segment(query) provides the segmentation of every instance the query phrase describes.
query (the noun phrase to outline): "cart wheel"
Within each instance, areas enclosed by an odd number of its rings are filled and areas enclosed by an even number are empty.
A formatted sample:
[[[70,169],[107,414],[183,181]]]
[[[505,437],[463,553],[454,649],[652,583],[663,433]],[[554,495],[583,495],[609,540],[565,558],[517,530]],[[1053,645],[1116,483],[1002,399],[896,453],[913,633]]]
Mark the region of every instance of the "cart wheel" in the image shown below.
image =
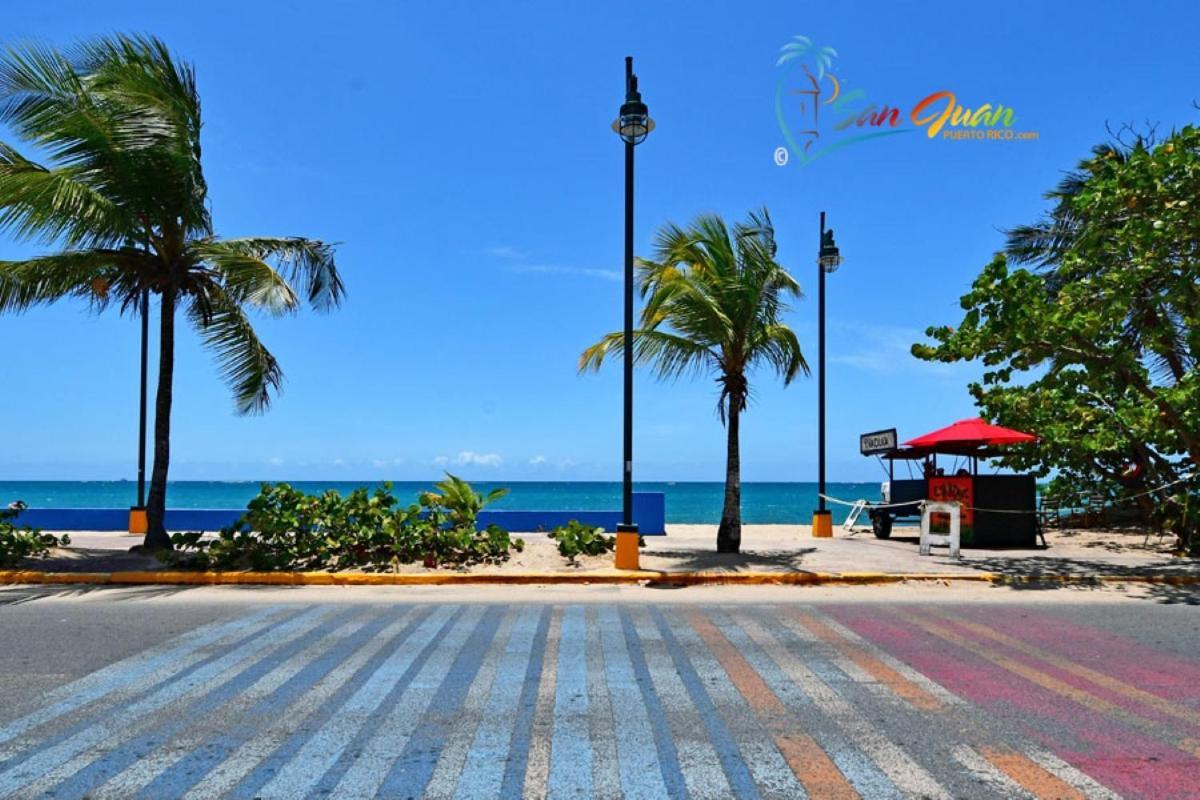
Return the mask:
[[[875,537],[879,539],[887,539],[891,536],[893,520],[889,514],[882,513],[872,517],[872,529]]]

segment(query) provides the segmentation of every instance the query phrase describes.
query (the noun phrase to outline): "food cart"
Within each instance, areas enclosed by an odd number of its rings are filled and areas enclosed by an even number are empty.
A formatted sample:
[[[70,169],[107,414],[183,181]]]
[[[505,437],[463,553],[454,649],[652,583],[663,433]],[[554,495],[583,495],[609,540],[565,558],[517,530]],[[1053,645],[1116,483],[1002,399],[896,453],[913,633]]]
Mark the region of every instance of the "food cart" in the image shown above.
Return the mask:
[[[1032,475],[998,474],[979,474],[979,462],[1000,454],[1005,446],[1036,441],[1036,436],[973,418],[959,421],[951,425],[897,445],[894,429],[862,435],[860,448],[864,455],[876,455],[886,462],[889,480],[881,486],[882,506],[869,509],[874,535],[882,540],[890,537],[894,522],[901,518],[920,518],[922,500],[961,503],[962,543],[977,547],[1031,547],[1037,543],[1036,482]],[[910,477],[902,480],[895,477],[897,462],[907,464]],[[934,514],[933,525],[944,521]]]

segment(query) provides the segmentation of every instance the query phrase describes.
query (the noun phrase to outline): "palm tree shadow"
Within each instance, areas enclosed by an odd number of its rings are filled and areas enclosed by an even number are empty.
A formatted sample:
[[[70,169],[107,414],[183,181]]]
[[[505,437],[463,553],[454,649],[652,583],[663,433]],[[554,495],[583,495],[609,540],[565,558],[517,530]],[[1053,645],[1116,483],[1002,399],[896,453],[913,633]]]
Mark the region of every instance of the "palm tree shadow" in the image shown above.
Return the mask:
[[[71,584],[50,585],[46,584],[17,584],[8,586],[0,587],[0,606],[14,606],[51,598],[64,599],[81,599],[86,598],[117,602],[148,600],[172,596],[200,587],[188,585],[165,585]]]
[[[817,551],[817,547],[805,547],[774,550],[758,550],[736,553],[718,553],[714,551],[680,550],[655,550],[646,552],[647,556],[660,556],[671,559],[671,571],[700,571],[733,572],[746,571],[807,572],[803,567],[804,556]]]

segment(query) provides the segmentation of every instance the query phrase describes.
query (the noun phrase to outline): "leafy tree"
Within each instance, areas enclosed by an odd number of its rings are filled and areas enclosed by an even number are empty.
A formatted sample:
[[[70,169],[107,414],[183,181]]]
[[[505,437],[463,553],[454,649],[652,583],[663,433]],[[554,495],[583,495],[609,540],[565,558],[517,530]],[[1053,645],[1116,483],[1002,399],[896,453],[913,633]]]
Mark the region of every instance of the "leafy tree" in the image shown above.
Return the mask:
[[[801,296],[798,282],[776,260],[774,231],[766,209],[731,228],[717,215],[701,215],[687,229],[668,223],[656,235],[655,260],[638,259],[641,294],[647,300],[641,314],[641,327],[634,331],[634,362],[652,364],[661,379],[675,379],[688,374],[714,373],[720,390],[716,413],[727,428],[727,457],[724,505],[717,538],[718,552],[739,552],[741,539],[739,423],[750,396],[749,373],[757,366],[768,366],[789,383],[801,372],[809,372],[796,334],[779,319],[787,307],[786,298]],[[581,354],[580,370],[598,369],[609,354],[623,355],[623,333],[611,332]]]
[[[1200,130],[1189,126],[1158,143],[1143,138],[1099,147],[1048,196],[1055,205],[1042,221],[1010,231],[1007,253],[989,262],[960,303],[966,314],[958,327],[929,328],[934,344],[914,344],[914,355],[932,361],[980,360],[989,370],[970,390],[987,415],[1002,423],[1036,431],[1041,439],[1037,447],[1017,450],[1004,459],[1008,465],[1045,474],[1057,470],[1057,489],[1106,488],[1119,495],[1135,495],[1169,482],[1173,486],[1140,502],[1147,515],[1176,531],[1185,544],[1196,530],[1196,497],[1191,499],[1192,517],[1187,518],[1189,483],[1185,479],[1200,469],[1200,213]]]
[[[297,311],[301,294],[318,310],[338,306],[344,293],[330,244],[302,238],[221,239],[214,234],[201,163],[201,106],[192,66],[177,60],[160,40],[147,37],[116,36],[89,41],[65,53],[39,44],[10,49],[0,57],[0,121],[25,143],[45,155],[44,166],[0,142],[0,230],[60,250],[25,260],[0,262],[0,312],[15,312],[66,298],[83,299],[98,311],[114,306],[124,313],[136,312],[144,292],[158,296],[161,308],[160,347],[154,430],[154,458],[148,505],[149,530],[144,543],[149,548],[171,547],[163,526],[168,472],[176,316],[180,310],[213,352],[234,393],[239,413],[263,412],[283,379],[278,362],[256,336],[246,310],[255,308],[277,316]]]

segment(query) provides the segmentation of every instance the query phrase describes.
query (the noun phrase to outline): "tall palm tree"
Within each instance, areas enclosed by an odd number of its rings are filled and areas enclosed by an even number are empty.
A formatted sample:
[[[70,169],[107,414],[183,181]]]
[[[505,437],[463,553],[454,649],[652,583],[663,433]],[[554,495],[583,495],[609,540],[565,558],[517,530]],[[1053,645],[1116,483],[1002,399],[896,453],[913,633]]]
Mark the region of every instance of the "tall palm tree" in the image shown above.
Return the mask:
[[[675,379],[687,374],[714,373],[720,390],[716,413],[727,430],[727,455],[724,503],[717,539],[718,552],[739,552],[741,538],[739,421],[750,397],[749,372],[763,364],[782,376],[786,385],[808,368],[795,333],[780,320],[788,298],[802,296],[797,282],[776,260],[774,230],[765,208],[730,228],[718,215],[701,215],[686,229],[669,223],[658,232],[655,242],[655,260],[638,259],[641,296],[646,299],[639,329],[634,331],[634,361],[651,364],[661,379]],[[623,333],[611,332],[581,354],[579,371],[597,370],[609,354],[622,355]]]
[[[19,261],[0,261],[0,312],[19,311],[65,298],[85,299],[96,311],[115,306],[122,313],[135,313],[143,291],[157,295],[161,305],[160,348],[154,431],[154,458],[147,512],[150,527],[144,543],[149,549],[171,546],[163,524],[168,474],[176,314],[180,310],[215,354],[221,371],[233,389],[239,414],[263,412],[282,382],[281,368],[254,331],[246,310],[257,309],[276,316],[295,312],[301,303],[297,288],[319,310],[335,308],[344,296],[331,245],[302,238],[219,239],[214,233],[201,163],[201,113],[193,66],[177,60],[162,42],[151,37],[115,36],[86,42],[66,52],[35,44],[12,49],[0,56],[0,122],[46,158],[44,166],[0,142],[0,230],[58,251]]]

